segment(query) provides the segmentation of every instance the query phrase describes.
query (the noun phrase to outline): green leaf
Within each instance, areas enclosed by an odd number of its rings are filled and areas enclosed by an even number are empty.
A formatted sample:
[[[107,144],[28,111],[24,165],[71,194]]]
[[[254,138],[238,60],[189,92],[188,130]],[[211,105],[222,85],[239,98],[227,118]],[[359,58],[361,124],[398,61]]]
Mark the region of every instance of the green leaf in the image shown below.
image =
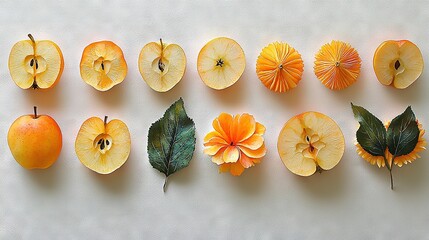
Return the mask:
[[[402,114],[394,118],[388,128],[387,133],[387,143],[389,151],[395,157],[404,155],[408,154],[412,152],[416,146],[418,141],[420,131],[414,114],[410,106],[402,113]]]
[[[382,122],[376,117],[364,108],[359,106],[354,105],[351,102],[351,104],[355,119],[359,122],[360,126],[356,133],[356,137],[358,142],[362,147],[367,152],[374,156],[384,156],[387,145],[386,144],[386,129]]]
[[[168,177],[175,172],[188,166],[192,158],[195,148],[195,125],[192,119],[187,116],[182,98],[181,98],[168,108],[163,117],[151,125],[148,135],[148,152],[150,164],[156,169],[165,174],[166,178],[164,186],[164,192]]]

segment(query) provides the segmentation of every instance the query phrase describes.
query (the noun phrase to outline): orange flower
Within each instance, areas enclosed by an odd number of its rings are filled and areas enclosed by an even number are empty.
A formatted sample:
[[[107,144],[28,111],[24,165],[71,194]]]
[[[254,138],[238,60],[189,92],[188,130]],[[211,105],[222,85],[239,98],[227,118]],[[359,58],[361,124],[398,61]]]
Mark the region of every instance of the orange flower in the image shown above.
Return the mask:
[[[261,124],[255,121],[254,117],[246,113],[233,116],[226,113],[221,113],[213,122],[212,124],[214,131],[208,133],[204,139],[204,153],[212,156],[212,162],[216,163],[219,167],[219,172],[225,172],[229,171],[232,175],[237,176],[241,175],[245,168],[248,168],[260,162],[262,157],[265,156],[266,152],[263,135],[265,132],[265,127]]]
[[[324,44],[315,57],[314,70],[316,77],[328,88],[334,90],[341,90],[353,84],[356,80],[360,72],[361,60],[358,53],[350,44],[339,41],[330,41],[332,43]]]
[[[401,167],[405,164],[410,163],[420,157],[418,153],[426,149],[426,142],[423,136],[425,132],[420,123],[418,125],[420,132],[418,141],[416,146],[412,152],[406,155],[404,155],[394,158],[394,164]],[[374,156],[367,152],[362,148],[360,144],[355,143],[357,153],[364,159],[368,162],[373,165],[377,164],[378,168],[385,167],[385,162],[383,156]],[[393,157],[391,153],[386,148],[386,157],[390,165]],[[390,123],[390,122],[385,125],[387,129]]]

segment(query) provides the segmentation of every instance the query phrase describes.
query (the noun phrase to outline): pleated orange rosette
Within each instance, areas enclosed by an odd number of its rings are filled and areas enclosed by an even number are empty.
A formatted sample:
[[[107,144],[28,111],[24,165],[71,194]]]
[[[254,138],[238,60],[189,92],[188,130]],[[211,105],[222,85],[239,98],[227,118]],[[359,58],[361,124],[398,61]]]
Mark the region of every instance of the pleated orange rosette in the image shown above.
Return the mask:
[[[323,45],[315,57],[314,68],[314,72],[317,78],[328,88],[332,90],[341,90],[355,83],[360,73],[361,64],[361,60],[357,51],[347,43],[339,41],[332,41],[330,43]]]
[[[257,60],[256,67],[256,73],[261,82],[270,90],[276,92],[285,92],[295,88],[301,79],[303,74],[304,66],[303,61],[300,54],[292,47],[289,44],[281,42],[274,42],[263,48]]]
[[[219,172],[230,172],[232,175],[237,176],[241,175],[245,169],[251,167],[260,162],[266,153],[266,149],[263,136],[265,129],[264,125],[256,121],[252,115],[246,113],[233,116],[226,113],[222,113],[216,118],[215,118],[212,124],[214,131],[208,133],[204,139],[204,153],[212,157],[211,160],[219,166]]]

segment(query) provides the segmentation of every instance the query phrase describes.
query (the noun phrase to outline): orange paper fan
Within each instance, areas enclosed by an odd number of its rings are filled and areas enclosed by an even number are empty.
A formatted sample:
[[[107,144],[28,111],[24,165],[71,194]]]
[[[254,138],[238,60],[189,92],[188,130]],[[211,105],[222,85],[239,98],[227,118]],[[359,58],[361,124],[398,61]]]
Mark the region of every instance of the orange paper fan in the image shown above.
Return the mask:
[[[318,79],[328,88],[332,90],[341,90],[353,84],[357,79],[360,72],[361,62],[358,52],[347,43],[339,41],[332,41],[330,43],[323,45],[315,57],[314,72]]]
[[[256,67],[256,72],[258,77],[265,86],[271,90],[277,92],[285,92],[293,88],[295,88],[302,77],[304,64],[300,54],[292,47],[286,43],[274,42],[263,48],[257,60]]]

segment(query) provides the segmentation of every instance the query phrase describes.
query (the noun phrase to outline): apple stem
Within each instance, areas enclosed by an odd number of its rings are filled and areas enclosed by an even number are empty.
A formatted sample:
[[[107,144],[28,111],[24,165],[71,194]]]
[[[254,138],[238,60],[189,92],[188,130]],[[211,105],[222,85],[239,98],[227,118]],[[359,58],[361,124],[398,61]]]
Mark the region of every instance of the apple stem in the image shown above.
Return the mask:
[[[165,69],[165,65],[162,61],[163,55],[163,50],[164,46],[163,45],[162,38],[160,38],[161,50],[161,54],[160,58],[158,62],[158,67],[161,72],[163,72]]]
[[[37,113],[37,106],[34,106],[34,118],[37,119],[38,118]]]
[[[28,34],[28,36],[33,43],[35,43],[35,41],[32,35],[30,34]]]
[[[105,116],[104,121],[105,126],[107,123],[108,116]]]

